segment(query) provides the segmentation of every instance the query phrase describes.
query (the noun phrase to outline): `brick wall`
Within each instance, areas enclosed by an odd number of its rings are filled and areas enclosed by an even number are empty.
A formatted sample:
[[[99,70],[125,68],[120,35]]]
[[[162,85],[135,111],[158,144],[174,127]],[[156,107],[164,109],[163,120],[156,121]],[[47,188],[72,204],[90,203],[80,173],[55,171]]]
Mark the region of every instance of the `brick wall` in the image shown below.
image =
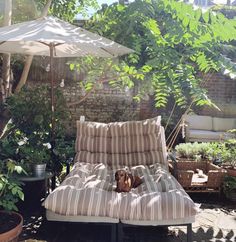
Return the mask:
[[[71,119],[67,125],[69,134],[75,134],[75,124],[82,114],[85,116],[86,120],[101,122],[123,121],[132,120],[138,120],[153,117],[158,115],[162,115],[163,119],[167,119],[170,112],[173,106],[173,101],[164,109],[156,109],[154,99],[144,100],[140,103],[133,102],[133,93],[125,93],[124,91],[113,89],[105,85],[104,85],[102,89],[98,90],[90,95],[80,104],[76,104],[82,97],[81,89],[77,81],[82,78],[77,75],[69,71],[68,66],[65,65],[65,60],[58,59],[56,65],[60,67],[56,73],[55,78],[56,85],[59,85],[61,79],[65,78],[65,87],[62,88],[71,114]],[[236,81],[225,77],[220,74],[215,74],[207,77],[206,87],[209,92],[209,96],[219,107],[222,111],[219,111],[213,108],[207,107],[202,108],[198,113],[204,115],[209,115],[223,117],[236,117]],[[46,82],[49,74],[41,69],[46,67],[47,60],[45,58],[45,63],[35,65],[35,69],[32,70],[30,78],[38,82]],[[177,110],[175,116],[175,122],[181,115],[181,110]]]
[[[81,93],[81,89],[73,85],[66,85],[63,89],[64,95],[66,99],[70,112],[71,116],[71,120],[67,124],[68,129],[67,132],[72,135],[74,135],[76,129],[75,125],[77,120],[79,120],[81,115],[85,116],[85,120],[91,121],[102,122],[127,121],[130,120],[138,120],[140,111],[140,105],[134,101],[132,97],[132,93],[128,93],[115,89],[105,86],[101,89],[95,91],[95,93],[91,93],[83,102],[77,103],[82,97]]]
[[[221,110],[218,110],[212,107],[204,107],[200,112],[200,114],[207,115],[209,115],[219,117],[236,117],[236,81],[224,76],[220,73],[216,73],[216,74],[211,75],[207,82],[206,83],[206,89],[208,90],[208,94],[209,96],[213,101],[220,109]]]
[[[81,115],[85,116],[85,119],[89,121],[106,122],[136,120],[140,120],[140,104],[139,104],[133,100],[133,93],[116,89],[104,84],[103,87],[90,94],[82,103],[78,103],[83,96],[78,80],[82,80],[84,77],[75,72],[70,71],[69,66],[65,64],[70,58],[57,58],[59,59],[54,59],[56,68],[54,75],[54,82],[56,86],[59,86],[61,79],[65,79],[65,86],[61,89],[64,94],[70,114],[69,120],[67,122],[67,133],[71,135],[75,135],[76,127],[76,120],[79,120]],[[46,67],[49,62],[48,58],[35,57],[31,69],[29,77],[30,80],[30,84],[34,85],[34,83],[48,83],[49,77]]]

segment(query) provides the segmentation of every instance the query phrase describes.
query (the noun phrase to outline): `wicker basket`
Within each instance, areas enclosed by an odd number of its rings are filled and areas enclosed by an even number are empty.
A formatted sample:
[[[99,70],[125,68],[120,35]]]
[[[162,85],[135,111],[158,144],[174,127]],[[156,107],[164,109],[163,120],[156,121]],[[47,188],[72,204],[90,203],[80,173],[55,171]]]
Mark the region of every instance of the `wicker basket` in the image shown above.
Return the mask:
[[[176,172],[175,170],[176,177],[180,184],[188,191],[194,191],[199,192],[203,191],[220,192],[224,177],[227,171],[215,165],[208,161],[177,161],[175,166]],[[197,171],[198,169],[203,171],[203,172],[207,177],[207,181],[206,181],[202,183],[194,183],[192,182],[193,176]]]

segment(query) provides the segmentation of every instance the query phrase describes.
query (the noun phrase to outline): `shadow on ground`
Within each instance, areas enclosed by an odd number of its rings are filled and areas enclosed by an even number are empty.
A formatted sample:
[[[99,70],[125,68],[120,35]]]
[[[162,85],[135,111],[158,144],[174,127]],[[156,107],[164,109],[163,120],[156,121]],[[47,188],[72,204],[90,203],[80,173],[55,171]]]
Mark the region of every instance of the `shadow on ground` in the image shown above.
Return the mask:
[[[111,227],[107,225],[73,223],[49,222],[45,219],[43,208],[32,208],[22,212],[25,220],[24,223],[23,233],[21,234],[20,241],[24,241],[28,239],[33,239],[50,242],[110,242]],[[127,227],[124,231],[125,233],[124,242],[182,242],[186,241],[186,227],[179,227],[175,226],[168,229],[165,227]],[[205,225],[198,227],[193,227],[193,242],[236,242],[236,227],[228,230],[224,230]],[[191,196],[194,201],[202,204],[201,209],[209,211],[222,211],[226,216],[235,212],[236,206],[234,203],[229,202],[224,199],[214,195],[202,194],[195,194]],[[235,224],[236,226],[236,218],[234,218]]]

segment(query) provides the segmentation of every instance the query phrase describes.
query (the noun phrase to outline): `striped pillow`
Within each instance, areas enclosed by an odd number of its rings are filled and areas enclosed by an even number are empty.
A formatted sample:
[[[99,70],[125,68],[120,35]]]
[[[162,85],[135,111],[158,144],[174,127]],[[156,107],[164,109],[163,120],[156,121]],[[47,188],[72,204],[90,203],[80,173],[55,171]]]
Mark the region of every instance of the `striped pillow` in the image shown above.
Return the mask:
[[[108,159],[110,160],[109,156],[110,156],[109,154],[100,152],[94,152],[84,151],[80,151],[76,153],[75,160],[73,161],[77,162],[94,163],[101,163],[106,164],[108,163]]]
[[[166,159],[165,138],[163,128],[160,124],[160,116],[155,118],[140,121],[117,122],[108,124],[91,122],[83,122],[77,121],[77,128],[76,151],[77,153],[75,161],[94,163],[101,163],[108,164],[111,166],[130,166],[142,164],[147,165],[157,163],[166,164]]]
[[[117,137],[124,136],[132,136],[157,133],[161,124],[161,117],[159,116],[151,119],[147,119],[142,121],[136,121],[118,122],[110,123],[109,125],[109,129],[111,137],[114,137],[119,136]]]
[[[114,123],[110,124],[111,136],[111,142],[107,144],[109,144],[109,151],[111,154],[111,159],[108,164],[116,167],[120,165],[127,166],[144,165],[148,165],[152,164],[159,163],[166,165],[167,161],[167,154],[166,152],[164,131],[160,124],[160,117],[141,121],[134,122],[136,121],[121,123]]]
[[[108,124],[92,122],[83,122],[77,121],[77,134],[75,148],[76,152],[83,151],[96,152],[100,152],[107,153],[107,146],[108,128]]]
[[[128,154],[123,153],[111,154],[111,156],[107,159],[109,159],[108,164],[111,166],[115,167],[126,166],[130,167],[140,165],[149,165],[157,163],[162,163],[164,160],[164,154],[161,152],[153,151],[150,151],[146,152],[142,152],[126,153]]]
[[[108,144],[108,149],[109,153],[115,154],[118,153],[128,153],[141,152],[145,152],[157,150],[161,150],[161,148],[159,145],[161,136],[157,133],[140,135],[136,135],[118,136],[111,137],[110,141]]]

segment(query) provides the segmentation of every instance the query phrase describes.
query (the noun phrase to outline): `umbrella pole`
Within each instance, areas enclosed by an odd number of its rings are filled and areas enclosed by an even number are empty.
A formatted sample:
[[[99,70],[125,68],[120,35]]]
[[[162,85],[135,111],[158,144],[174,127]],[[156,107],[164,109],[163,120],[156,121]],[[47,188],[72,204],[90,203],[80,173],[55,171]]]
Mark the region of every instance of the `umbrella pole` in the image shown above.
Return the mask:
[[[54,113],[55,115],[55,110],[54,89],[54,75],[53,64],[53,60],[54,52],[53,54],[54,48],[53,42],[52,44],[51,42],[49,46],[50,50],[50,73],[51,91],[51,142],[52,150],[54,149],[55,143],[55,120]]]
[[[54,49],[54,44],[52,43],[51,42],[49,46],[50,50],[50,73],[51,91],[51,138],[50,142],[51,144],[51,159],[53,164],[52,168],[53,170],[53,174],[55,171],[55,156],[54,152],[55,144],[55,109],[54,88],[54,72],[53,67]],[[56,182],[56,178],[57,177],[53,176],[52,181],[52,187],[55,187]]]

